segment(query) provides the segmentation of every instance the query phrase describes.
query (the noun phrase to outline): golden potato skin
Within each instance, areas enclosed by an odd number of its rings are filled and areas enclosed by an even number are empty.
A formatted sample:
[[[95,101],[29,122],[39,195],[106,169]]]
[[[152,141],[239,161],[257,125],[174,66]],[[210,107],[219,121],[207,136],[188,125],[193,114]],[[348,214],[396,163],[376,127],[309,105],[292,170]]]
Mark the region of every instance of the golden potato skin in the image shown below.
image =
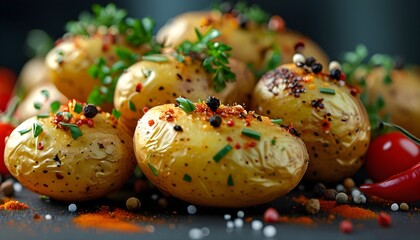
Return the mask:
[[[418,125],[420,121],[420,66],[415,66],[413,67],[399,70],[395,69],[391,71],[392,84],[388,84],[384,83],[384,80],[386,73],[383,68],[375,68],[363,78],[366,80],[366,89],[372,102],[375,101],[378,95],[382,96],[385,101],[385,105],[382,113],[384,117],[388,112],[391,116],[390,122],[399,125],[418,137],[420,137],[420,129]]]
[[[266,115],[273,118],[281,118],[286,125],[292,124],[297,129],[306,145],[310,156],[310,164],[304,178],[315,181],[331,182],[338,181],[351,176],[359,169],[364,160],[364,155],[367,150],[370,138],[370,125],[366,111],[357,97],[353,96],[347,86],[341,86],[331,79],[329,75],[321,73],[315,74],[303,68],[299,68],[294,64],[286,64],[268,73],[258,82],[253,95],[253,108],[257,113]],[[335,95],[322,93],[318,88],[329,88],[335,91]],[[305,92],[298,93],[299,97],[293,96],[300,84]]]
[[[193,60],[181,63],[169,53],[165,55],[169,60],[165,62],[142,61],[133,65],[122,74],[117,84],[114,97],[114,107],[122,113],[121,119],[126,126],[133,132],[137,124],[138,119],[144,114],[143,109],[148,109],[155,106],[173,102],[176,97],[182,96],[193,100],[204,99],[211,95],[215,96],[225,103],[231,104],[235,103],[248,105],[256,82],[254,76],[247,68],[245,64],[234,59],[229,58],[229,65],[232,71],[236,76],[235,82],[229,82],[224,90],[220,92],[215,92],[213,85],[213,75],[206,72],[201,66],[201,61]],[[132,105],[130,109],[130,101]]]
[[[64,95],[70,99],[76,99],[80,101],[86,101],[91,91],[100,84],[99,80],[93,79],[89,76],[88,71],[89,67],[93,65],[99,58],[103,58],[111,65],[115,63],[118,59],[114,51],[114,47],[124,47],[133,51],[140,55],[146,51],[145,47],[132,48],[126,44],[124,38],[118,35],[102,34],[97,34],[91,37],[76,36],[65,39],[52,49],[46,57],[46,63],[50,76],[51,80]],[[110,112],[113,104],[103,105],[103,109]]]
[[[18,78],[18,82],[25,92],[26,93],[30,92],[33,89],[40,86],[51,82],[49,78],[49,72],[46,66],[45,59],[41,57],[35,57],[26,62],[22,68]]]
[[[68,102],[68,100],[62,93],[58,91],[54,84],[48,82],[33,88],[25,97],[19,105],[15,113],[14,114],[14,118],[20,123],[31,117],[36,116],[40,114],[48,113],[50,110],[51,103],[57,101],[61,104],[64,104]],[[37,110],[34,106],[34,103],[41,103],[41,108]],[[47,91],[49,96],[47,98],[41,91]]]
[[[328,64],[328,58],[321,48],[308,38],[298,33],[292,31],[286,30],[279,32],[269,31],[266,27],[250,24],[247,29],[243,29],[238,26],[237,19],[228,14],[222,14],[217,11],[204,11],[200,12],[190,12],[182,14],[174,18],[161,28],[157,34],[158,41],[163,42],[168,46],[177,46],[185,40],[196,41],[195,27],[203,34],[212,28],[218,29],[223,34],[215,41],[220,41],[232,47],[232,56],[248,64],[252,64],[257,70],[261,70],[264,66],[265,61],[271,56],[271,50],[277,48],[280,50],[282,63],[287,63],[292,62],[292,58],[295,53],[295,45],[300,42],[306,46],[299,52],[308,57],[314,57],[323,64]]]
[[[120,126],[116,124],[115,119],[106,113],[99,113],[93,118],[95,127],[90,127],[84,124],[79,128],[84,134],[75,140],[71,136],[70,131],[59,128],[53,123],[54,117],[38,119],[34,117],[25,121],[14,130],[7,141],[5,151],[5,163],[11,174],[20,181],[22,185],[32,191],[58,200],[69,201],[83,201],[102,197],[116,190],[122,186],[132,173],[136,164],[132,146],[132,139]],[[36,139],[31,132],[21,135],[18,131],[30,129],[35,122],[43,125],[43,131]]]
[[[215,112],[223,118],[220,127],[213,127],[208,121],[215,113],[203,103],[195,105],[197,110],[188,114],[181,109],[172,104],[163,105],[152,108],[139,120],[134,137],[134,147],[137,160],[140,167],[149,180],[161,190],[183,200],[200,205],[219,207],[243,207],[265,203],[277,198],[289,192],[298,184],[306,170],[308,161],[308,154],[302,141],[278,125],[271,123],[267,117],[254,116],[253,112],[247,113],[240,105],[229,107],[223,105]],[[241,134],[243,127],[261,133],[261,140],[256,140]],[[213,157],[228,144],[233,148],[217,162]],[[232,179],[229,185],[229,175]]]

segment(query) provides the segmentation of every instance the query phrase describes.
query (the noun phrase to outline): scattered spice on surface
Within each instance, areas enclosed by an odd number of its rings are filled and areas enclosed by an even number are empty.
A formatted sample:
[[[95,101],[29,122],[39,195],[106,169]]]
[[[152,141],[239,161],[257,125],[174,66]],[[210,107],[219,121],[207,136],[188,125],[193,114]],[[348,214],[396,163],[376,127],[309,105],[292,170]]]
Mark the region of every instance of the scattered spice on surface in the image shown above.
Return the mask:
[[[107,213],[89,213],[85,214],[82,214],[74,218],[73,217],[73,222],[78,226],[82,228],[94,228],[102,230],[114,231],[125,232],[146,232],[146,228],[136,225],[132,223],[126,222],[117,217],[118,216],[113,217]]]
[[[351,221],[347,220],[344,220],[340,222],[340,231],[346,234],[348,234],[352,232],[353,230],[353,225]]]
[[[0,205],[0,210],[24,210],[29,209],[29,206],[24,203],[22,203],[18,201],[10,200],[11,201],[6,200],[4,204]]]
[[[377,217],[377,220],[380,226],[385,227],[385,228],[390,227],[392,219],[390,215],[384,212],[380,212]]]
[[[264,221],[268,223],[272,223],[277,222],[279,218],[279,214],[276,209],[272,208],[269,208],[265,211],[264,216]]]
[[[347,192],[351,192],[356,186],[356,185],[353,179],[351,178],[346,178],[343,182],[343,184]]]
[[[400,209],[400,210],[404,211],[408,211],[409,209],[409,205],[407,203],[403,202],[404,203],[401,203],[399,207]]]
[[[140,209],[141,205],[141,203],[139,199],[135,197],[131,197],[126,200],[126,205],[127,209],[131,211],[135,211],[139,209]]]
[[[347,194],[346,194],[342,192],[341,192],[337,194],[336,197],[336,202],[339,204],[346,204],[348,202],[348,198]]]
[[[312,198],[313,199],[309,199],[306,203],[305,205],[306,211],[310,214],[315,214],[319,212],[320,210],[320,203],[318,199]]]
[[[294,217],[280,216],[277,221],[277,222],[286,223],[303,224],[305,224],[310,225],[315,223],[313,219],[307,216]]]
[[[319,197],[323,196],[326,190],[326,188],[324,184],[322,183],[317,183],[314,187],[312,192],[314,197]]]

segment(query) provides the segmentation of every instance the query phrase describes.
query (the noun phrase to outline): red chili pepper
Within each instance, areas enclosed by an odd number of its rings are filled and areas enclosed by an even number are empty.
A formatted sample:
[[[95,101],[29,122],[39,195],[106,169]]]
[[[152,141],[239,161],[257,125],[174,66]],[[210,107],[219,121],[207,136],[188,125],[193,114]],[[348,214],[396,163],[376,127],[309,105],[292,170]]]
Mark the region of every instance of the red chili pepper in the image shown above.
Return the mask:
[[[370,195],[374,195],[380,197],[384,199],[389,200],[400,202],[412,202],[420,200],[420,162],[411,168],[398,174],[392,176],[386,180],[379,183],[367,184],[360,186],[360,190],[365,193]]]

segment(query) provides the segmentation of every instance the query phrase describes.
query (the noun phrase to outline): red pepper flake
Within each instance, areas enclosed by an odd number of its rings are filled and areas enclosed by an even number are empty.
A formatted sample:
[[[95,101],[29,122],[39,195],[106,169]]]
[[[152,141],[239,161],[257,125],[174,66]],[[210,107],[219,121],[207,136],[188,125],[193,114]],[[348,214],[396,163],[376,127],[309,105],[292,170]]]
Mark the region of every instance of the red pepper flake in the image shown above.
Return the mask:
[[[77,126],[78,124],[78,127],[82,126],[84,122],[83,120],[79,119],[76,123]]]
[[[94,128],[94,120],[92,119],[87,119],[87,122],[88,126],[92,128],[93,126]]]
[[[174,121],[174,115],[173,117],[174,112],[173,109],[168,109],[165,113],[165,117],[168,122],[170,122]]]
[[[229,142],[232,142],[234,140],[229,136],[225,139]]]
[[[267,223],[272,223],[277,222],[279,218],[279,214],[276,209],[272,208],[269,208],[265,211],[264,216],[264,221]]]
[[[40,141],[37,145],[37,149],[40,150],[44,150],[44,147],[42,143]]]
[[[251,124],[249,120],[247,118],[245,121],[245,126],[250,126]]]
[[[142,89],[142,84],[140,83],[139,82],[136,86],[136,92],[140,93]]]
[[[234,121],[231,119],[230,118],[227,122],[227,125],[231,127],[234,126]]]
[[[339,80],[341,80],[345,81],[346,79],[346,75],[342,70],[341,73]]]
[[[328,131],[330,128],[330,124],[331,126],[330,122],[326,119],[325,118],[322,122],[322,127],[323,131]]]
[[[152,119],[148,121],[148,124],[150,127],[154,125],[154,123],[155,123],[153,119]]]
[[[352,232],[353,230],[353,225],[351,221],[347,220],[344,220],[340,222],[340,231],[346,234],[348,234]]]
[[[356,96],[358,92],[359,92],[357,88],[352,88],[351,87],[350,92],[352,96]]]
[[[149,109],[150,108],[144,107],[143,109],[143,113],[146,113]]]
[[[299,52],[304,49],[305,45],[302,41],[300,41],[296,43],[294,47],[295,52]]]
[[[54,122],[53,120],[54,124],[58,125],[60,121],[61,122],[63,120],[63,116],[61,115],[55,115],[54,118]]]
[[[380,212],[377,217],[377,220],[380,226],[387,228],[390,227],[392,218],[391,217],[390,215],[384,212]]]
[[[236,148],[234,149],[241,149],[241,145],[238,143],[236,143],[234,147]]]
[[[256,146],[258,144],[254,141],[249,142],[247,143],[247,147],[250,147],[251,148]]]

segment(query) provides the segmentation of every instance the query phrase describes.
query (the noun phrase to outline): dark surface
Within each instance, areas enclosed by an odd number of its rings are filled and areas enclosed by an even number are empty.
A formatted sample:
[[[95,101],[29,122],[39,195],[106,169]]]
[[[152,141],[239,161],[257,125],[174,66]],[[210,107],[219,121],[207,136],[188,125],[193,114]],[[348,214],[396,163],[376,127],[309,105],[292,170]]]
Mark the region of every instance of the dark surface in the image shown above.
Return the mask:
[[[16,194],[16,199],[29,205],[29,210],[10,211],[0,210],[0,239],[44,239],[170,239],[189,239],[188,233],[191,228],[201,228],[206,227],[210,229],[210,235],[202,239],[265,239],[261,231],[252,230],[250,222],[246,222],[242,228],[227,229],[223,214],[230,213],[234,219],[238,210],[244,210],[245,218],[250,217],[261,220],[265,210],[269,207],[275,207],[281,215],[300,215],[304,212],[302,207],[291,201],[291,196],[303,194],[296,190],[296,191],[271,203],[262,206],[243,209],[220,209],[204,207],[197,207],[198,211],[195,215],[189,215],[187,211],[188,204],[174,199],[169,199],[169,206],[165,209],[160,208],[155,201],[150,200],[150,194],[146,194],[141,197],[143,205],[140,211],[136,213],[142,219],[146,216],[147,221],[134,219],[134,223],[144,226],[152,224],[156,230],[152,233],[129,233],[91,229],[82,229],[75,226],[72,222],[73,217],[86,212],[96,211],[100,206],[107,205],[112,209],[118,207],[124,208],[124,201],[117,198],[100,200],[81,203],[77,203],[78,209],[76,213],[71,213],[67,210],[69,203],[42,200],[36,195],[25,190]],[[273,239],[396,239],[400,238],[407,239],[418,239],[420,218],[419,210],[391,212],[390,207],[386,205],[377,205],[367,204],[361,206],[374,210],[375,212],[386,211],[392,216],[392,227],[384,228],[378,225],[376,219],[366,220],[352,220],[354,227],[353,233],[346,235],[339,231],[339,223],[343,218],[337,217],[332,223],[326,220],[327,216],[321,213],[314,216],[315,225],[306,225],[286,223],[277,223],[273,224],[277,229],[277,235]],[[118,196],[123,199],[133,193],[120,192]],[[34,214],[39,214],[44,218],[41,220],[34,220]],[[45,213],[52,215],[53,220],[45,220]]]

